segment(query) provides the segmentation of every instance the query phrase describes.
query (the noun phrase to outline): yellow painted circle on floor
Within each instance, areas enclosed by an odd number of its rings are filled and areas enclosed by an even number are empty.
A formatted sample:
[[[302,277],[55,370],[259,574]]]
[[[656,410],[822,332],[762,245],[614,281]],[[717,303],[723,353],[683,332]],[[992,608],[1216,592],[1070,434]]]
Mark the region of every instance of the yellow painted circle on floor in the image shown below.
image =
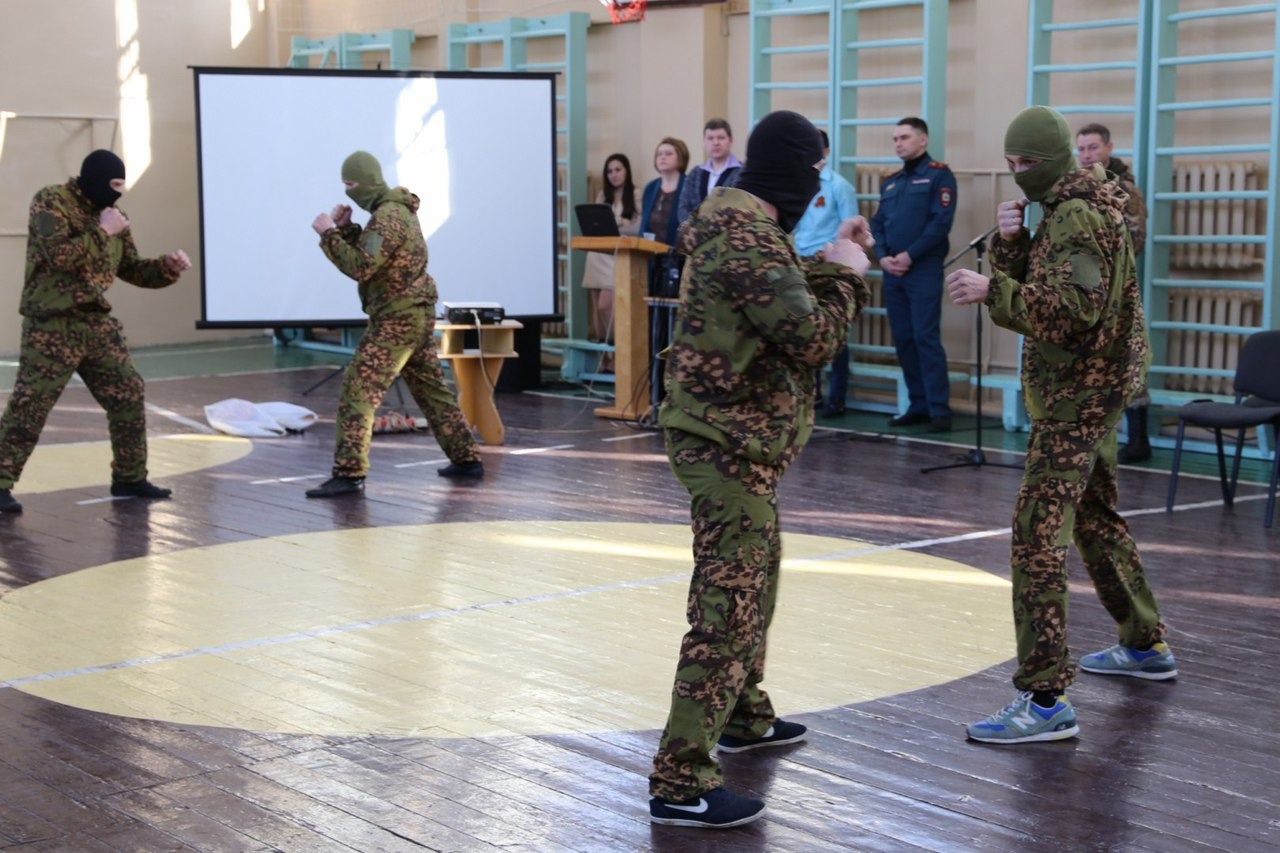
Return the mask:
[[[111,563],[34,584],[0,598],[0,682],[58,702],[110,713],[193,724],[317,734],[374,733],[448,737],[658,728],[665,719],[685,613],[691,558],[687,526],[549,521],[421,525],[300,534],[202,548]],[[781,714],[818,710],[903,692],[966,676],[1012,656],[1009,583],[979,569],[918,553],[876,549],[853,540],[785,534],[780,600],[770,636],[766,686]]]
[[[38,444],[14,490],[18,498],[25,494],[110,486],[112,456],[109,441],[94,441],[58,444]],[[162,483],[165,478],[223,465],[248,455],[254,446],[248,439],[223,435],[178,434],[148,437],[148,479]]]

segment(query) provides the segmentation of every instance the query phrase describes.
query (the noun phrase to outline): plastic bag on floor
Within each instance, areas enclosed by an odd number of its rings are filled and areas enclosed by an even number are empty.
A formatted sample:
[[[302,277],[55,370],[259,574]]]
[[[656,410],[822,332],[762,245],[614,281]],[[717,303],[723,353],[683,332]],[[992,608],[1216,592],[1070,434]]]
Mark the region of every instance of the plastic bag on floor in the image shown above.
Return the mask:
[[[318,415],[313,411],[304,407],[285,402],[264,402],[256,405],[259,410],[276,421],[278,425],[289,431],[296,432],[301,432],[318,422]]]
[[[318,416],[310,410],[291,404],[279,402],[257,404],[238,398],[229,398],[204,407],[206,419],[212,428],[227,434],[246,437],[271,437],[284,435],[289,431],[301,431],[317,421]]]

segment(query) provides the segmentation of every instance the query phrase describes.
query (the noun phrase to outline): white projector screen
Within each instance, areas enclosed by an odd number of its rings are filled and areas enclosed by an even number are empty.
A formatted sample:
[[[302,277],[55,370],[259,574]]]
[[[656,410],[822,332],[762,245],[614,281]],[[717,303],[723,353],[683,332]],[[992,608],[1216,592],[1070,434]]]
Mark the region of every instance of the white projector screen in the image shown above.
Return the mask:
[[[342,161],[355,150],[367,150],[380,160],[388,186],[404,186],[421,198],[419,217],[429,247],[428,273],[436,280],[441,302],[496,302],[512,317],[547,318],[556,316],[556,185],[554,76],[541,73],[398,72],[287,69],[193,68],[195,79],[202,251],[202,328],[237,327],[343,326],[364,324],[355,282],[341,274],[324,255],[311,224],[317,214],[348,203],[340,175]],[[363,225],[369,215],[354,206],[353,219]]]

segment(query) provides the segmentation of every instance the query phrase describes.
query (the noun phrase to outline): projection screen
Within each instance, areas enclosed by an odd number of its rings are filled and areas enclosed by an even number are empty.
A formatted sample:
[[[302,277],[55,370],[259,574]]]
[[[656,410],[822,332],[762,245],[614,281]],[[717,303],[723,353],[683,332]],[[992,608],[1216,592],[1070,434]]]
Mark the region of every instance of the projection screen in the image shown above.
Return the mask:
[[[321,250],[312,220],[347,199],[340,175],[341,162],[355,150],[368,150],[380,160],[388,186],[403,185],[422,199],[418,215],[428,243],[428,272],[436,281],[441,302],[499,302],[509,317],[554,318],[556,286],[556,165],[554,76],[539,73],[397,72],[288,69],[194,68],[195,80],[202,252],[202,316],[197,328],[344,326],[364,324],[355,282],[338,272]],[[355,221],[363,225],[369,216],[353,204]]]

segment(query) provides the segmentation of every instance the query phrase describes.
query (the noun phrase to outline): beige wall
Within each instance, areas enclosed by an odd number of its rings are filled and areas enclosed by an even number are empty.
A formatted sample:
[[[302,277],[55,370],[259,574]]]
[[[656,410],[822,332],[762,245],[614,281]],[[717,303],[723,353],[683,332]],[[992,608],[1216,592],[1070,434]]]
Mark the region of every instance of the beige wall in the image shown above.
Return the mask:
[[[27,208],[34,191],[77,174],[82,157],[95,147],[111,147],[125,158],[129,187],[120,204],[132,221],[139,252],[152,257],[182,247],[199,263],[199,240],[192,65],[258,65],[265,62],[267,44],[266,17],[257,0],[64,0],[44,3],[0,0],[0,18],[5,24],[5,46],[0,52],[0,109],[20,116],[6,122],[0,161],[0,354],[17,352],[20,326],[17,306],[23,278]],[[118,282],[108,294],[134,345],[231,336],[226,332],[197,332],[193,326],[199,315],[199,278],[195,269],[168,290],[146,291]],[[108,116],[114,120],[92,122],[22,118],[29,115]]]
[[[8,38],[0,57],[0,111],[123,117],[113,144],[129,165],[132,186],[123,203],[134,221],[139,248],[148,255],[184,247],[199,261],[192,81],[188,65],[282,65],[292,36],[323,37],[339,32],[409,27],[417,34],[412,56],[416,68],[443,68],[448,24],[587,12],[593,20],[588,39],[588,168],[597,173],[609,152],[622,151],[632,159],[638,185],[653,177],[651,153],[658,139],[671,134],[687,140],[695,163],[701,159],[701,126],[709,115],[723,115],[735,127],[737,153],[745,154],[750,63],[747,1],[650,10],[644,22],[613,26],[598,0],[174,0],[62,0],[46,3],[0,0]],[[949,5],[946,158],[959,176],[960,192],[952,243],[960,245],[990,226],[995,203],[1017,192],[1002,168],[1001,142],[1006,121],[1025,103],[1027,4],[1010,0],[954,0]],[[15,353],[18,343],[17,297],[21,286],[23,238],[27,203],[34,190],[72,174],[90,147],[112,144],[113,122],[98,122],[92,140],[83,123],[10,120],[0,161],[0,250],[0,353]],[[193,331],[199,312],[198,268],[170,291],[152,293],[117,284],[111,296],[134,344],[185,341],[234,333]],[[1188,50],[1241,50],[1267,46],[1268,33],[1253,32],[1244,18],[1196,30]],[[1057,40],[1055,61],[1133,57],[1129,36],[1116,32]],[[1187,98],[1256,88],[1259,68],[1244,62],[1236,70],[1195,75],[1191,69],[1179,95]],[[1095,88],[1114,89],[1118,103],[1131,98],[1132,78],[1123,71],[1084,80],[1061,76],[1053,91],[1054,102],[1097,101]],[[944,341],[954,364],[973,361],[973,312],[948,306],[944,311]],[[1076,0],[1056,4],[1059,18],[1131,15],[1140,0]],[[868,32],[887,37],[914,33],[920,25],[902,10],[864,15]],[[868,112],[914,112],[919,94],[872,89],[863,97]],[[1203,142],[1222,134],[1221,120],[1201,112],[1184,118],[1186,133]],[[1266,136],[1265,110],[1230,117],[1232,135]],[[860,131],[858,153],[892,154],[887,127]],[[906,73],[918,57],[894,61],[869,57],[860,71],[869,76]],[[1017,353],[1012,337],[1000,333],[985,348],[993,364],[1011,366]],[[1120,146],[1131,145],[1131,124],[1122,116],[1070,116],[1074,124],[1100,118],[1113,126]],[[793,104],[780,94],[773,105],[821,113],[822,105],[799,95]],[[779,63],[779,75],[814,76],[802,59]],[[825,38],[825,28],[808,33],[799,21],[796,36]],[[1188,9],[1211,0],[1183,0]],[[235,26],[248,30],[233,44]]]

